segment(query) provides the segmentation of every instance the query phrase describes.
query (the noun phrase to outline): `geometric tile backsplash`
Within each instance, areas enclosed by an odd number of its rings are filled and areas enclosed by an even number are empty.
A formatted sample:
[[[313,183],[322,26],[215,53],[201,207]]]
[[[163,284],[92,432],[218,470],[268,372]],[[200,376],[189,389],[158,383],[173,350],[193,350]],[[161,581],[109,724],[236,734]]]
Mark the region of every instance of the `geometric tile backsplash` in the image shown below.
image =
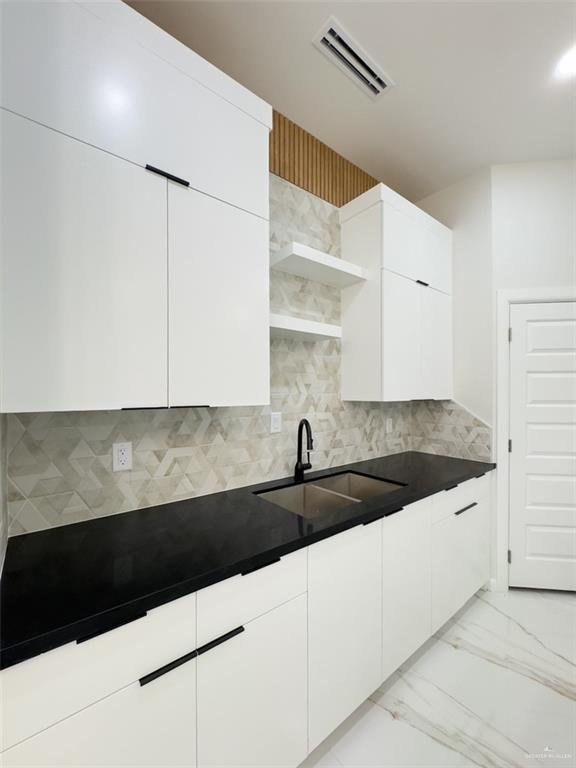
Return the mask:
[[[421,401],[414,403],[343,403],[339,396],[339,341],[332,340],[316,343],[274,339],[271,344],[271,405],[262,407],[13,414],[7,416],[7,483],[9,536],[286,476],[294,470],[297,422],[305,415],[311,422],[315,436],[314,469],[319,469],[399,451],[412,449],[482,460],[490,459],[490,429],[454,402]],[[273,251],[292,239],[340,256],[338,212],[334,206],[272,175],[270,181],[270,245]],[[338,324],[340,318],[340,295],[338,290],[293,276],[271,272],[271,308],[275,311]],[[112,473],[112,443],[122,441],[133,442],[133,471]],[[270,434],[270,411],[282,411],[283,427],[281,434]]]

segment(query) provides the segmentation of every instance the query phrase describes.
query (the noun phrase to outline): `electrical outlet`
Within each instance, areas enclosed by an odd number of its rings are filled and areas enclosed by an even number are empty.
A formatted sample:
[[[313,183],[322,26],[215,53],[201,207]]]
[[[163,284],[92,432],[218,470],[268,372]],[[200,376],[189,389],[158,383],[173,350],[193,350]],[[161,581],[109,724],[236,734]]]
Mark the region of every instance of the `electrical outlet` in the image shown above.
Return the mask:
[[[280,433],[282,430],[282,412],[271,412],[270,433]]]
[[[389,434],[393,432],[393,419],[389,417],[386,420],[386,433]]]
[[[113,443],[113,471],[115,472],[132,470],[133,463],[132,452],[132,442],[125,442],[121,443]]]

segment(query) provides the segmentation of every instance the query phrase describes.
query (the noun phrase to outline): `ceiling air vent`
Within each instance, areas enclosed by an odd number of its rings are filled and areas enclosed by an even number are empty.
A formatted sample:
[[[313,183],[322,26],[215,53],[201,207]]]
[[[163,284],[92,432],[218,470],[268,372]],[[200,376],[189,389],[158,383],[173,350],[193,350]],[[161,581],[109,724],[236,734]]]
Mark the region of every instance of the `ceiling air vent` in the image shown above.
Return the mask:
[[[366,53],[362,48],[343,28],[332,16],[323,26],[313,41],[314,46],[330,60],[335,64],[366,93],[375,99],[391,87],[394,83]]]

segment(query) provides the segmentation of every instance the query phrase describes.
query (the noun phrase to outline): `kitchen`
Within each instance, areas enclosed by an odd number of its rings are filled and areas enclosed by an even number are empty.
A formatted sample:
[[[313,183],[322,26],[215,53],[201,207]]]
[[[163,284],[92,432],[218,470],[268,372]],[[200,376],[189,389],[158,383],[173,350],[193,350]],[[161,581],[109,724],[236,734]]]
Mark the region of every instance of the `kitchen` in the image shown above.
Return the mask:
[[[576,766],[575,470],[576,334],[574,255],[573,72],[562,57],[574,8],[479,6],[371,4],[364,6],[300,3],[125,3],[114,2],[2,2],[2,280],[0,442],[3,570],[0,585],[1,760],[5,766],[102,766],[529,765],[545,759]],[[573,122],[545,136],[550,148],[517,146],[464,174],[442,170],[431,184],[406,158],[404,171],[354,164],[344,143],[323,144],[329,125],[312,130],[325,106],[304,121],[289,100],[308,87],[297,75],[274,100],[271,93],[296,63],[289,44],[297,33],[320,77],[345,95],[357,138],[374,130],[358,119],[365,110],[388,119],[410,78],[399,57],[385,71],[351,32],[371,21],[371,11],[400,26],[414,15],[492,20],[494,12],[538,37],[546,18],[550,31],[535,63],[550,62],[555,122]],[[285,37],[273,42],[258,25],[285,28]],[[267,82],[261,76],[260,58],[270,63]],[[272,64],[268,44],[283,51]],[[487,682],[497,703],[480,694]]]

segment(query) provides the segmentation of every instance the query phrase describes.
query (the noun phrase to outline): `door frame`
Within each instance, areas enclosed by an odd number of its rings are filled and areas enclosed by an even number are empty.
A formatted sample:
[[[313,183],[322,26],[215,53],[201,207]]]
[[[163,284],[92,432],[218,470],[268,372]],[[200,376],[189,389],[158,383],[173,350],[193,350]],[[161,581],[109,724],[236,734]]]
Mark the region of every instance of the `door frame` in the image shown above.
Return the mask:
[[[495,431],[493,439],[494,459],[497,463],[495,498],[496,517],[495,544],[491,589],[495,591],[506,591],[509,587],[509,577],[508,560],[510,512],[509,496],[510,490],[510,466],[508,448],[510,417],[510,346],[508,334],[510,325],[510,311],[513,304],[576,302],[576,288],[564,287],[547,287],[514,290],[502,289],[496,291],[496,352],[495,383],[493,403],[495,416]]]

